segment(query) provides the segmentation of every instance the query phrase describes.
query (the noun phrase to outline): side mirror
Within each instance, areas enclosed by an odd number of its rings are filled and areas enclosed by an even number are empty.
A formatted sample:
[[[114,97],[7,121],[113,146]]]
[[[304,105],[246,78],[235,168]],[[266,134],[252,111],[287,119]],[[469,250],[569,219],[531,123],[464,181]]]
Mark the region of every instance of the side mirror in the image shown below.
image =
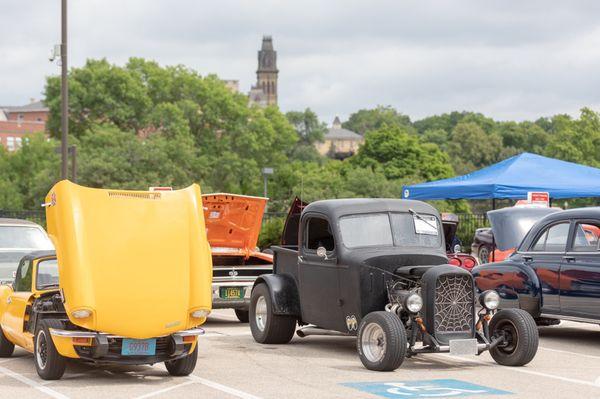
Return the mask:
[[[456,244],[453,249],[454,253],[458,253],[462,252],[462,249],[460,245],[458,244]]]

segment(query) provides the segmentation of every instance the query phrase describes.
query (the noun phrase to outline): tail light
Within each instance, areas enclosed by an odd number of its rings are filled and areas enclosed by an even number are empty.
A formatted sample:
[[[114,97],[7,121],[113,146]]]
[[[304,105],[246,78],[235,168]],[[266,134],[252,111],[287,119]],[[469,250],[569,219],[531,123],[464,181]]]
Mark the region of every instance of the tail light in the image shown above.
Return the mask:
[[[448,263],[455,266],[461,266],[462,264],[461,260],[458,258],[454,257],[449,259]]]
[[[468,269],[472,269],[476,264],[476,262],[474,259],[470,258],[465,258],[463,261],[463,266]]]

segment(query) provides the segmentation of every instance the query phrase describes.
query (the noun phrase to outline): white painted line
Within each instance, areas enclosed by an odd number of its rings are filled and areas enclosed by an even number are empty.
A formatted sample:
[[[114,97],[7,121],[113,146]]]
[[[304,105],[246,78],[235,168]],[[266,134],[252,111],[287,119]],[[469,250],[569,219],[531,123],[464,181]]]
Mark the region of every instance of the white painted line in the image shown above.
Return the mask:
[[[229,387],[194,375],[191,375],[188,377],[201,384],[223,392],[228,393],[239,398],[244,399],[260,399],[260,398],[251,394]]]
[[[197,383],[193,381],[188,380],[188,381],[172,386],[171,386],[155,391],[139,396],[138,396],[134,399],[143,399],[148,398],[159,395],[184,386]]]
[[[497,365],[497,367],[501,367],[506,370],[544,377],[572,383],[600,388],[600,385],[596,384],[596,382],[576,379],[540,372],[529,370],[525,368],[521,367],[514,367]],[[462,357],[464,358],[456,359],[458,361],[464,361],[486,365],[493,366],[493,364],[486,362],[478,360],[466,358]]]
[[[584,354],[570,351],[556,349],[545,347],[541,347],[540,345],[539,349],[540,349],[553,352],[561,353],[573,355],[580,357],[590,358],[593,359],[600,359],[600,356]]]
[[[56,399],[69,399],[68,396],[49,388],[34,380],[28,378],[22,375],[0,366],[0,373],[4,374],[25,384]]]

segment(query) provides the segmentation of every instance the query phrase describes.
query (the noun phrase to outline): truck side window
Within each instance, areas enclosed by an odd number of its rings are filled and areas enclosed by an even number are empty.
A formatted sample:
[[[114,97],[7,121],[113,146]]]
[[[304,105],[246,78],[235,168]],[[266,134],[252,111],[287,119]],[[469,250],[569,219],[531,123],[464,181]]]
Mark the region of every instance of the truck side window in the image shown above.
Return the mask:
[[[19,265],[15,279],[14,286],[14,292],[26,292],[31,291],[32,273],[31,262],[26,260],[22,260]]]
[[[305,246],[307,249],[316,251],[318,247],[323,246],[328,251],[333,251],[335,246],[334,243],[334,238],[327,220],[316,217],[308,219],[306,226],[306,241]]]
[[[562,223],[556,224],[549,227],[539,236],[535,244],[533,245],[531,250],[537,252],[565,252],[569,231],[570,223],[566,222]]]

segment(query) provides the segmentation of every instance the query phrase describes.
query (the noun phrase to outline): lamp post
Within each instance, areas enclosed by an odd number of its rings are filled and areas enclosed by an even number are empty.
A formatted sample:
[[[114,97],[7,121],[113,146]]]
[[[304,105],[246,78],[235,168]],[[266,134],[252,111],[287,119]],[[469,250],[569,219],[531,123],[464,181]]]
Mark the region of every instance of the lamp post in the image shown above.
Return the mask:
[[[274,169],[270,167],[263,167],[262,170],[264,186],[263,195],[266,199],[268,196],[268,175],[272,175],[274,173]],[[265,204],[265,212],[267,206]]]
[[[61,179],[63,180],[68,178],[68,86],[67,75],[68,71],[67,62],[67,0],[61,0],[61,44],[60,48],[61,70]]]

